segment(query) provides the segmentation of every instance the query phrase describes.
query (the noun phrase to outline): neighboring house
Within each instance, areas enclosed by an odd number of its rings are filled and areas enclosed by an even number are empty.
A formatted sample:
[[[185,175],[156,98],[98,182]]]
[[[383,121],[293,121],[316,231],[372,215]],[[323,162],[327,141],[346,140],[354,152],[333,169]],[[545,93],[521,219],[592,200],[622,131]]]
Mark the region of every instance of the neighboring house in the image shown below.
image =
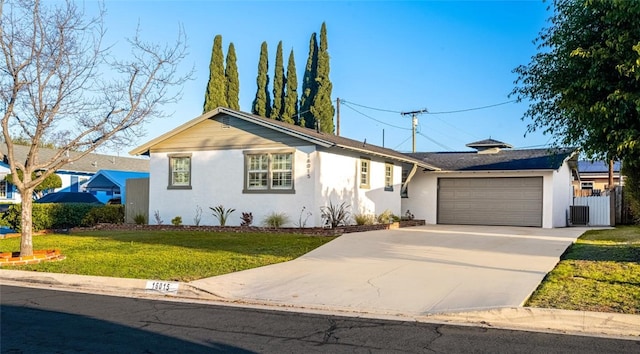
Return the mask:
[[[50,192],[83,192],[85,183],[95,174],[100,170],[106,168],[114,170],[147,172],[149,169],[149,163],[148,159],[133,158],[92,153],[74,162],[68,163],[55,172],[62,179],[62,187],[56,189]],[[3,180],[6,175],[11,173],[9,169],[7,152],[5,144],[0,144],[0,202],[5,202],[20,203],[20,196],[14,186]],[[25,161],[30,147],[21,145],[14,145],[14,154],[16,159],[20,161]],[[39,161],[48,161],[60,150],[44,148],[39,148]],[[70,156],[77,154],[72,152]]]
[[[350,213],[379,214],[387,210],[397,215],[403,214],[400,193],[403,167],[431,171],[439,169],[430,164],[395,151],[354,140],[225,108],[217,108],[190,121],[159,137],[131,151],[133,155],[150,155],[149,215],[157,215],[165,221],[180,215],[186,224],[195,218],[197,208],[203,209],[202,224],[214,225],[218,223],[208,208],[220,205],[236,209],[229,219],[226,225],[239,225],[242,212],[252,212],[255,225],[261,225],[263,220],[272,213],[285,213],[290,219],[288,226],[322,226],[320,207],[345,203],[350,206]]]
[[[416,217],[432,224],[461,224],[531,226],[549,228],[567,226],[567,212],[572,202],[572,174],[576,167],[577,157],[576,149],[512,149],[510,145],[492,139],[488,139],[466,145],[477,151],[460,152],[412,153],[408,155],[431,165],[439,167],[441,171],[426,171],[416,174],[411,181],[408,191],[408,198],[402,199],[402,210],[409,209]]]
[[[11,173],[8,164],[0,161],[0,203],[13,202],[16,198],[17,191],[13,185],[5,181],[4,178],[7,175]]]
[[[86,191],[94,195],[103,203],[107,202],[114,199],[120,199],[119,204],[126,204],[126,182],[128,179],[141,178],[149,178],[149,172],[138,172],[114,170],[100,170],[88,180],[84,187]]]
[[[599,195],[609,189],[609,163],[604,161],[578,161],[578,167],[579,179],[574,180],[573,184],[574,188],[574,195],[577,197],[584,196]],[[624,185],[624,178],[621,174],[621,162],[615,161],[613,167],[613,179],[614,185]]]

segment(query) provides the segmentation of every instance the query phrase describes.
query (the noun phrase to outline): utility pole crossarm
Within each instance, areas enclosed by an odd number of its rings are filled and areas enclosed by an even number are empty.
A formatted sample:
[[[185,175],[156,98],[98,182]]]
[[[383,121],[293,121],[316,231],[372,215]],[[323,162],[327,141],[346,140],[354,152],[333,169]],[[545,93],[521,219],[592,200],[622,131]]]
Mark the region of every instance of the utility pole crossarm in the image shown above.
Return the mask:
[[[412,117],[412,152],[416,153],[416,129],[418,122],[417,115],[419,114],[428,113],[428,111],[425,107],[425,109],[407,112],[401,112],[401,115],[405,116],[407,115],[411,115]]]

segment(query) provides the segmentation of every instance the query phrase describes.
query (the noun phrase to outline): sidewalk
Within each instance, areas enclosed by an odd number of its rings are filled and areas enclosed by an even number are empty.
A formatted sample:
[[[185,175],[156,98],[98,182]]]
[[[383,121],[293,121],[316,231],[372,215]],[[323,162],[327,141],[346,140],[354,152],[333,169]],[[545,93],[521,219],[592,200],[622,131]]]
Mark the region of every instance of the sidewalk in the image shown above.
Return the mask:
[[[463,325],[577,335],[598,336],[635,340],[640,340],[640,316],[624,314],[515,307],[486,310],[419,315],[384,311],[375,311],[357,312],[352,309],[329,307],[308,307],[286,306],[281,303],[273,303],[262,301],[249,301],[241,298],[223,297],[209,291],[197,287],[190,283],[172,283],[179,285],[176,293],[166,293],[147,289],[149,280],[32,272],[1,269],[0,274],[1,284],[8,286],[22,286],[107,295],[155,299],[169,301],[195,302],[222,305],[260,308],[266,309],[357,317]]]

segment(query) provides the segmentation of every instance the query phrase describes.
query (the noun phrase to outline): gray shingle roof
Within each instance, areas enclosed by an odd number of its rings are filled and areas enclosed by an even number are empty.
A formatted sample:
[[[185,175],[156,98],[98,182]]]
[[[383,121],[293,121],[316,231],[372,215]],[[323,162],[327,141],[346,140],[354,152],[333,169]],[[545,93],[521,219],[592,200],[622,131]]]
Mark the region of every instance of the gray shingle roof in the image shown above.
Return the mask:
[[[76,161],[63,166],[59,171],[77,172],[96,173],[98,170],[105,169],[127,171],[132,171],[149,172],[149,160],[145,158],[135,158],[92,153]],[[19,161],[25,161],[29,150],[29,146],[18,145],[14,145],[14,152],[15,158]],[[59,150],[44,148],[39,148],[39,161],[46,161],[53,157]],[[6,144],[0,144],[0,157],[2,161],[8,161]],[[70,152],[71,157],[79,153]]]
[[[474,151],[466,152],[429,152],[407,153],[407,155],[421,160],[429,164],[439,167],[443,170],[456,171],[476,171],[505,170],[509,171],[516,170],[554,170],[559,168],[563,163],[565,159],[574,153],[576,149],[570,148],[561,148],[559,149],[540,149],[502,150],[496,153],[488,154],[478,153]]]

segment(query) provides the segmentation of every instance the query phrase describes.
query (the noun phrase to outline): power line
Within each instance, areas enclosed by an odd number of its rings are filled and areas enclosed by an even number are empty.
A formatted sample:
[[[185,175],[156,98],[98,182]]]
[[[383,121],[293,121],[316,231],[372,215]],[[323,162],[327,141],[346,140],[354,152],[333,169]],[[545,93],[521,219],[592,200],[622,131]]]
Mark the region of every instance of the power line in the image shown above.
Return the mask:
[[[479,110],[495,107],[511,103],[517,102],[517,100],[509,100],[511,101],[507,101],[495,104],[484,106],[465,109],[449,111],[433,112],[428,112],[424,114],[429,114],[433,115],[438,114],[448,114],[466,112],[470,111]]]
[[[401,111],[397,111],[385,109],[377,108],[363,105],[347,101],[346,102],[343,98],[339,101],[342,103],[346,103],[360,107],[373,110],[384,112],[397,113],[402,113]]]
[[[340,101],[343,105],[361,115],[365,117],[375,121],[381,124],[382,124],[395,128],[403,130],[411,130],[411,128],[406,128],[393,125],[382,121],[372,117],[359,111],[352,107],[344,101],[341,99]]]
[[[441,147],[445,149],[445,150],[452,151],[453,149],[443,144],[442,144],[435,140],[431,138],[420,132],[417,133],[422,136],[428,140]]]
[[[396,150],[402,145],[406,142],[413,137],[413,135],[409,135],[408,137],[395,147],[394,146],[394,150]]]
[[[435,115],[438,114],[448,114],[466,112],[470,111],[486,109],[508,104],[516,102],[518,101],[514,99],[515,100],[511,100],[494,104],[484,106],[468,108],[464,109],[447,111],[435,112],[425,112],[425,114]],[[341,103],[347,103],[356,106],[364,108],[383,112],[398,113],[404,113],[401,111],[392,110],[386,109],[373,107],[355,103],[341,99]]]

